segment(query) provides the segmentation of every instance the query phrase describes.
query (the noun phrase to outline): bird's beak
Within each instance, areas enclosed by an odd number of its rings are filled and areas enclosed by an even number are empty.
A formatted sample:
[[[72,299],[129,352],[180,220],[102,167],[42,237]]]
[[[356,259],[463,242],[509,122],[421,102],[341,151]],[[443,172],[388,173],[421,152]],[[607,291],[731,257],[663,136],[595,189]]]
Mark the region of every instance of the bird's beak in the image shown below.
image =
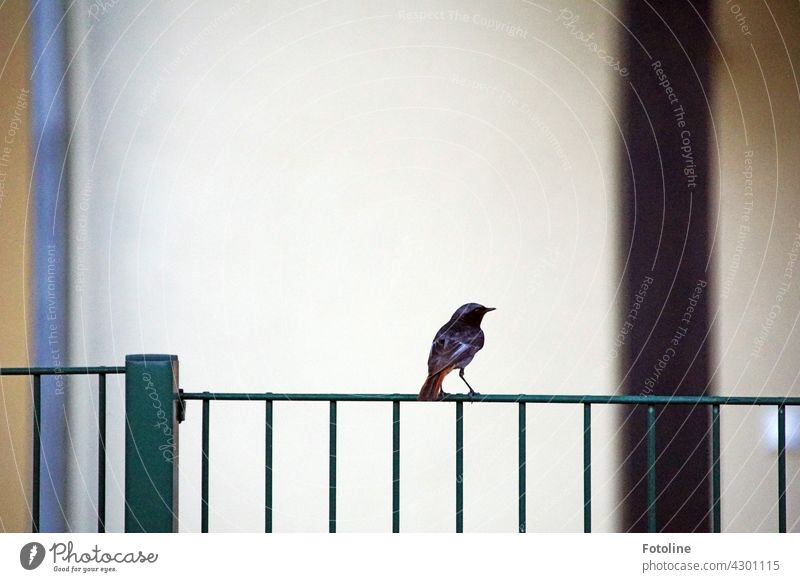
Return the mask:
[[[489,308],[484,308],[485,312],[488,312],[496,310],[496,308],[492,307],[487,307]]]

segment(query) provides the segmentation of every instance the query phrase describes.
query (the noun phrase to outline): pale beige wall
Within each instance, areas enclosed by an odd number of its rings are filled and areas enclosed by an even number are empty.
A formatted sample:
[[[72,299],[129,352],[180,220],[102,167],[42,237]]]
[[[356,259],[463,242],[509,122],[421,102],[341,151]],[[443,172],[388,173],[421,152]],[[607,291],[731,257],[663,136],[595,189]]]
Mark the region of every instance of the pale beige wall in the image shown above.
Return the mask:
[[[0,264],[2,268],[0,279],[0,366],[27,366],[28,360],[27,330],[29,306],[28,265],[30,248],[27,237],[28,192],[30,177],[29,130],[29,29],[25,25],[28,3],[20,0],[0,3]],[[0,531],[20,532],[30,530],[30,517],[26,501],[30,488],[30,459],[31,417],[29,381],[4,376],[0,381]]]
[[[799,395],[800,311],[800,266],[795,255],[800,249],[800,97],[796,70],[800,62],[800,12],[795,2],[754,3],[717,1],[715,23],[719,51],[715,59],[714,128],[720,145],[716,178],[720,217],[713,238],[717,260],[717,331],[715,380],[721,394]],[[722,444],[723,528],[727,531],[777,531],[777,477],[774,409],[725,408],[722,415]],[[787,457],[789,527],[800,531],[800,451],[800,411],[789,409],[788,437],[792,446]]]
[[[70,14],[75,54],[73,174],[73,263],[73,362],[120,362],[127,352],[179,353],[184,389],[416,392],[423,379],[431,337],[457,306],[472,299],[499,307],[486,320],[487,345],[468,371],[475,386],[486,392],[604,393],[615,389],[610,343],[614,330],[615,261],[616,75],[556,20],[565,5],[581,18],[578,28],[612,56],[618,53],[613,20],[603,9],[580,2],[444,2],[435,15],[427,2],[322,2],[303,9],[294,2],[110,3],[101,10],[79,2]],[[327,420],[324,406],[275,405],[276,529],[324,531],[327,525]],[[529,526],[534,531],[582,529],[580,409],[529,407]],[[262,527],[263,407],[214,405],[212,435],[212,529],[257,531]],[[516,519],[516,407],[466,407],[465,527],[469,530],[514,531]],[[403,528],[417,530],[454,528],[453,407],[408,405],[403,412]],[[340,530],[387,530],[390,526],[390,408],[340,406]],[[596,412],[595,523],[599,530],[615,529],[615,436],[610,412]],[[183,528],[198,529],[199,408],[193,407],[183,428]],[[80,527],[91,528],[91,471],[70,486]],[[90,422],[74,431],[82,466],[91,468],[94,451]],[[122,418],[110,420],[112,450],[122,448]],[[108,473],[111,493],[123,485],[118,457]],[[109,527],[121,527],[119,497],[110,500]],[[74,411],[90,418],[93,402],[73,400]],[[460,391],[460,381],[452,377],[445,388]]]

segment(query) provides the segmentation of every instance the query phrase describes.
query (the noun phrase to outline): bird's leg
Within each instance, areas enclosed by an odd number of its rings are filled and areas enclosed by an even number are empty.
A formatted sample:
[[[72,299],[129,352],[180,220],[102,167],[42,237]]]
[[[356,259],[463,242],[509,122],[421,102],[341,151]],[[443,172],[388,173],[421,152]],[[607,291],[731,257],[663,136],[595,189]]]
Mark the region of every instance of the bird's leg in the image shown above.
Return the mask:
[[[474,398],[475,396],[479,395],[470,385],[466,379],[464,375],[464,369],[460,367],[459,372],[459,376],[464,382],[467,386],[469,390],[469,396],[470,398]]]

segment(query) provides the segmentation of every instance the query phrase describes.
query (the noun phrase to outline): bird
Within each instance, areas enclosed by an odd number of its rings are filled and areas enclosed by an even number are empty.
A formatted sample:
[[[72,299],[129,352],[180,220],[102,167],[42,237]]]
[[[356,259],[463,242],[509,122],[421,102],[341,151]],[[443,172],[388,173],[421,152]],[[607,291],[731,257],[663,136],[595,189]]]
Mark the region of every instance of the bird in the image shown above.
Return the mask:
[[[433,340],[428,360],[428,375],[419,392],[418,401],[431,401],[440,400],[448,395],[442,391],[442,384],[446,375],[455,369],[459,369],[459,376],[468,387],[470,399],[477,394],[464,377],[464,369],[473,359],[475,355],[484,345],[485,336],[480,326],[485,314],[497,308],[485,307],[476,303],[468,303],[458,308],[447,323],[439,329]]]

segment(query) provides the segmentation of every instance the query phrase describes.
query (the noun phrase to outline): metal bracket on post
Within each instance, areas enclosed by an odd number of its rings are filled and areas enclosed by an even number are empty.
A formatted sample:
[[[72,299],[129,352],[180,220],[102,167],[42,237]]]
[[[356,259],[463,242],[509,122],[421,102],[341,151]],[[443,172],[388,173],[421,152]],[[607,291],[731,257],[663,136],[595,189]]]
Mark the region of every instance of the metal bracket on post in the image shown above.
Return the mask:
[[[125,478],[125,532],[176,532],[178,528],[178,424],[181,407],[178,397],[178,357],[173,355],[144,355],[126,355],[126,388],[125,403],[126,413]]]
[[[179,388],[177,395],[175,399],[176,405],[176,419],[179,424],[185,420],[186,412],[186,402],[182,397],[184,390]]]

